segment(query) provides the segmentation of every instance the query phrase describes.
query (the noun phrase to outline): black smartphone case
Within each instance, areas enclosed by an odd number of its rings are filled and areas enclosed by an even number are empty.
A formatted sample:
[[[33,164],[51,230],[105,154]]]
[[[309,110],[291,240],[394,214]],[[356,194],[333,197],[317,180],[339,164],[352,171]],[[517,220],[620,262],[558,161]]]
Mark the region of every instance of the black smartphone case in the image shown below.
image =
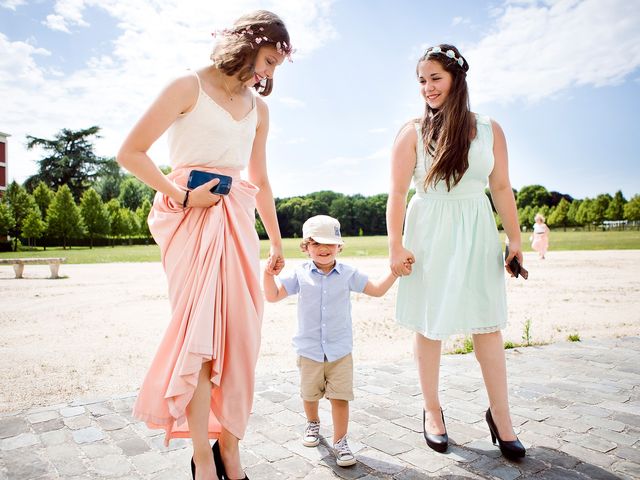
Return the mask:
[[[216,178],[219,179],[219,183],[213,187],[210,192],[219,195],[225,195],[229,193],[232,185],[232,177],[224,175],[208,172],[196,170],[192,170],[189,175],[187,185],[188,189],[193,189]]]
[[[521,272],[521,267],[517,257],[514,256],[510,262],[508,263],[510,269],[517,279]],[[509,245],[505,246],[505,262],[509,254],[509,250],[508,246]]]

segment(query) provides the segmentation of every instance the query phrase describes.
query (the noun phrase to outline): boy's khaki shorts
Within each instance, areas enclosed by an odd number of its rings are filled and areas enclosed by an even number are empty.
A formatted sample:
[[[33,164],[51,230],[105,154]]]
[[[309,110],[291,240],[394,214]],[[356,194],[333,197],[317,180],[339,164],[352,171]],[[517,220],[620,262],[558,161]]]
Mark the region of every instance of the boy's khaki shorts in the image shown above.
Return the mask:
[[[323,362],[318,362],[302,356],[298,357],[297,363],[300,373],[301,396],[304,401],[316,401],[324,397],[330,399],[350,401],[354,399],[353,390],[353,365],[352,354],[349,354],[337,360],[332,362],[327,361]]]

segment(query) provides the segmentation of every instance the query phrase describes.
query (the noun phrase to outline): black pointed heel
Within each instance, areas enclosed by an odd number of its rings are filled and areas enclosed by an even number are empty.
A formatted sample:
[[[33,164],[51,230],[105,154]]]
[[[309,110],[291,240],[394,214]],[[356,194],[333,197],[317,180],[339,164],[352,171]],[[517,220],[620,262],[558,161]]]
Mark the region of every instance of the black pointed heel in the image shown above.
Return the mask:
[[[489,408],[486,412],[486,419],[491,435],[492,442],[494,445],[498,445],[503,456],[509,459],[515,460],[524,457],[526,453],[526,449],[522,444],[517,437],[515,441],[503,441],[499,436],[497,427],[494,422]]]
[[[445,430],[444,434],[440,435],[428,433],[425,426],[426,417],[426,413],[423,408],[423,434],[427,444],[430,448],[440,453],[446,452],[448,445],[448,435],[446,430],[446,426],[442,409],[440,409]]]
[[[216,469],[216,473],[219,480],[224,480],[224,466],[222,462],[218,441],[212,447],[212,451],[215,465]],[[191,463],[191,471],[193,480],[195,480],[195,473],[196,469],[194,461],[192,456]]]
[[[217,476],[219,480],[223,480],[226,476],[225,470],[220,451],[219,441],[216,441],[212,447],[212,449]]]
[[[212,447],[216,469],[219,480],[234,480],[227,476],[223,461],[221,455],[219,444],[218,440]],[[245,473],[245,475],[243,478],[238,480],[249,480]]]

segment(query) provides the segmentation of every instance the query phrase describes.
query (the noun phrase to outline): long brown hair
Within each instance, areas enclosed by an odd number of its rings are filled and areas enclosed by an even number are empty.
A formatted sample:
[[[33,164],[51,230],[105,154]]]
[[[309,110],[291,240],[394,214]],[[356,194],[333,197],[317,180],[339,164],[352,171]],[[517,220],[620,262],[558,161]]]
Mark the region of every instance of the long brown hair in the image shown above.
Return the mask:
[[[223,31],[219,41],[216,45],[210,57],[216,67],[228,76],[237,75],[240,82],[245,82],[253,77],[256,59],[259,50],[262,46],[270,45],[287,55],[292,54],[292,49],[289,34],[284,23],[277,14],[264,10],[259,10],[242,16],[236,21],[231,29]],[[254,88],[263,96],[268,96],[273,88],[273,79],[267,79],[264,88],[259,84],[255,84]]]
[[[469,148],[475,132],[475,119],[470,110],[466,73],[469,68],[468,63],[455,46],[443,44],[428,49],[419,60],[416,69],[418,75],[418,68],[421,62],[429,60],[438,62],[452,77],[451,88],[444,104],[438,109],[432,109],[426,102],[424,115],[421,125],[421,134],[426,154],[431,155],[433,160],[428,170],[424,183],[426,189],[444,179],[448,191],[459,182],[469,166],[468,157]],[[453,51],[454,56],[446,55],[449,50]]]

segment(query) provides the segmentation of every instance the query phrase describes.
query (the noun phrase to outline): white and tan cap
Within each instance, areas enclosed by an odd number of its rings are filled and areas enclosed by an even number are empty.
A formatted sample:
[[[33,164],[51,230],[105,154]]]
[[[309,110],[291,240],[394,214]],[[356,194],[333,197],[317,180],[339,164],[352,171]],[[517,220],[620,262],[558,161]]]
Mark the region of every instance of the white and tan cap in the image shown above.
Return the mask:
[[[339,221],[332,217],[325,215],[318,215],[308,219],[303,225],[303,238],[311,238],[315,241],[322,244],[334,244],[343,245],[344,243],[341,237],[340,230],[340,225]]]

